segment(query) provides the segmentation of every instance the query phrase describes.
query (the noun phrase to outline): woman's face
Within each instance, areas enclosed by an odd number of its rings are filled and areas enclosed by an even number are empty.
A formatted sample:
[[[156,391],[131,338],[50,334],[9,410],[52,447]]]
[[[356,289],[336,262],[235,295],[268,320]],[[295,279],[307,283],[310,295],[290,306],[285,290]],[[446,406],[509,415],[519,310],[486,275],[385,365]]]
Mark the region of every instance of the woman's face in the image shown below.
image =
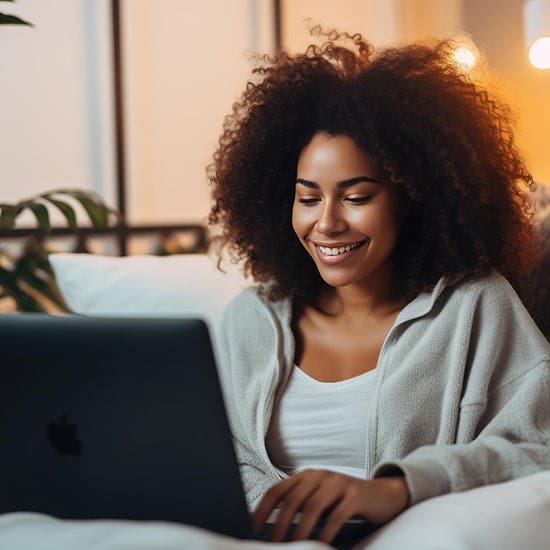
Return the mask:
[[[293,228],[300,241],[314,261],[321,276],[328,285],[335,287],[369,284],[373,279],[391,277],[392,273],[390,258],[397,242],[399,229],[398,200],[396,189],[383,181],[380,171],[366,153],[357,147],[354,141],[347,135],[329,135],[320,133],[315,135],[299,156],[292,219]]]

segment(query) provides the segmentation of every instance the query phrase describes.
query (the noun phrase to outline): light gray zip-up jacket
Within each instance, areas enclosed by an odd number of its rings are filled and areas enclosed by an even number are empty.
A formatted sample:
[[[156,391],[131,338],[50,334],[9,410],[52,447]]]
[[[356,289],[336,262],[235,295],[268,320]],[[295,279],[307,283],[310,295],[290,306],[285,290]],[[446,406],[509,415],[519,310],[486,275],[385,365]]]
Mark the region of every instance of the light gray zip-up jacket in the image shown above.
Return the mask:
[[[378,362],[377,383],[371,406],[367,437],[367,470],[372,478],[390,474],[398,469],[406,476],[412,504],[438,495],[503,481],[550,468],[550,346],[530,317],[509,283],[495,271],[491,276],[449,287],[441,280],[431,293],[421,293],[400,312],[382,347]],[[290,328],[292,309],[290,300],[270,302],[250,287],[234,299],[227,307],[222,320],[220,335],[220,369],[244,487],[249,507],[253,510],[266,490],[287,475],[271,464],[264,442],[275,399],[283,390],[294,363],[294,338]]]

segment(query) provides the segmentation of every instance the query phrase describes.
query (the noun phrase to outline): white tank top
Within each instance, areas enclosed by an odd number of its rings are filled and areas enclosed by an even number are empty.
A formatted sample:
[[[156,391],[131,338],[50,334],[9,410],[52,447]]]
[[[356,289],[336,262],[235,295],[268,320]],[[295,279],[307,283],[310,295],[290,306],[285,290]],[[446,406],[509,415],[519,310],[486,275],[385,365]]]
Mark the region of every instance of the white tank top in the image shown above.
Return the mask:
[[[266,439],[266,448],[274,465],[289,474],[308,468],[326,469],[366,479],[366,445],[368,414],[376,381],[376,369],[352,378],[335,382],[322,382],[313,378],[295,366],[291,374],[286,388],[279,401],[275,403]]]

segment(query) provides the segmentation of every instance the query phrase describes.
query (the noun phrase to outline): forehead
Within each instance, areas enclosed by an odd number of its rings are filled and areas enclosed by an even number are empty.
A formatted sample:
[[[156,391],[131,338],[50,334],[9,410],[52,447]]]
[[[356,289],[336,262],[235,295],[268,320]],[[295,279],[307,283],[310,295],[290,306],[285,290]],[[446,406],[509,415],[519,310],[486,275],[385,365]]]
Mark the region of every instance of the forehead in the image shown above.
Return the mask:
[[[300,153],[297,168],[297,175],[326,180],[335,177],[342,179],[358,176],[374,176],[378,174],[377,166],[368,154],[358,147],[352,138],[346,135],[338,135],[334,136],[320,133],[315,135]]]

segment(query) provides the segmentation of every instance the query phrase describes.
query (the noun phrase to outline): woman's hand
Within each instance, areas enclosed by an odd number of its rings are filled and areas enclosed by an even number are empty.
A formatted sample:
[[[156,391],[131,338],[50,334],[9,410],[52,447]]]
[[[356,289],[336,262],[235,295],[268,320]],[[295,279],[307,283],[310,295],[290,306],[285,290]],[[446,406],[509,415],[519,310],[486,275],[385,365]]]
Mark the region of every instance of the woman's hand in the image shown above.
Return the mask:
[[[296,513],[301,511],[302,515],[293,536],[293,540],[302,540],[307,538],[319,520],[322,514],[326,513],[326,522],[318,539],[329,544],[347,520],[355,516],[361,516],[374,525],[388,522],[406,508],[409,498],[409,491],[403,476],[385,477],[372,480],[364,480],[325,470],[304,470],[276,484],[266,492],[255,512],[253,517],[255,531],[259,531],[271,513],[276,508],[280,508],[279,516],[271,532],[271,541],[283,541]]]

